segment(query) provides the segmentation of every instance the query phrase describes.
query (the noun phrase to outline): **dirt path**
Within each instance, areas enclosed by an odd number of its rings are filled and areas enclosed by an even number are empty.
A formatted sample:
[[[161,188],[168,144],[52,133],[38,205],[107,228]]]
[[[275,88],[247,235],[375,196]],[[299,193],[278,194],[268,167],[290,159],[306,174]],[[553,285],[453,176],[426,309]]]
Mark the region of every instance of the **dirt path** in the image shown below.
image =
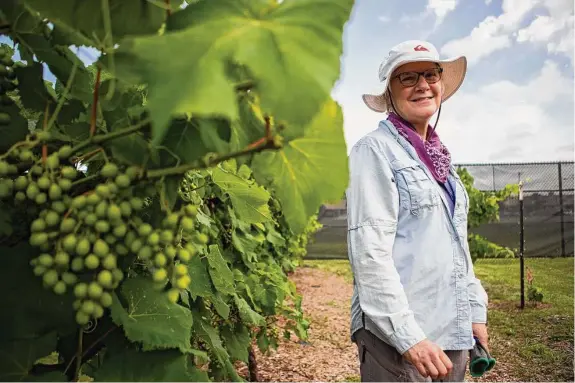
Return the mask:
[[[352,286],[341,277],[328,272],[313,268],[301,267],[289,278],[295,282],[298,292],[304,297],[302,305],[305,314],[310,320],[309,337],[306,343],[295,339],[282,341],[276,351],[272,351],[271,356],[263,356],[256,347],[256,355],[260,381],[332,381],[342,381],[359,380],[359,373],[357,359],[357,349],[351,342],[349,338],[349,305],[352,293]]]

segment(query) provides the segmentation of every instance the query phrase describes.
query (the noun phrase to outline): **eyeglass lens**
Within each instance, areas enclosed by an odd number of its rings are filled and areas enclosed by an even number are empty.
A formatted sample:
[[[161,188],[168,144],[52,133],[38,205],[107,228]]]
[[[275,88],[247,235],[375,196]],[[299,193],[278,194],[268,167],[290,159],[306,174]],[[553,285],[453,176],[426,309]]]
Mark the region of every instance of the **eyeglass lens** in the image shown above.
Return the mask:
[[[408,86],[412,86],[416,84],[419,80],[419,76],[422,74],[427,83],[431,84],[436,82],[440,80],[441,75],[441,71],[438,69],[430,69],[423,72],[417,73],[419,72],[406,72],[399,74],[398,78],[403,85]]]

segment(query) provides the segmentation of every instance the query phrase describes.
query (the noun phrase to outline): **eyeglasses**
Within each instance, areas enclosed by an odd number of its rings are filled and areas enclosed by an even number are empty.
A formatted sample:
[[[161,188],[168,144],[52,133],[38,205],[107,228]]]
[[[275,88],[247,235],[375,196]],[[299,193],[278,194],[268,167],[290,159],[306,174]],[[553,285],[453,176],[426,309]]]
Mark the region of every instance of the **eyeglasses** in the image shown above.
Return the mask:
[[[408,87],[413,86],[417,84],[421,75],[422,75],[428,84],[432,84],[437,82],[441,79],[443,70],[442,68],[433,68],[422,72],[417,72],[413,71],[401,73],[393,77],[399,79],[400,83],[404,86]]]

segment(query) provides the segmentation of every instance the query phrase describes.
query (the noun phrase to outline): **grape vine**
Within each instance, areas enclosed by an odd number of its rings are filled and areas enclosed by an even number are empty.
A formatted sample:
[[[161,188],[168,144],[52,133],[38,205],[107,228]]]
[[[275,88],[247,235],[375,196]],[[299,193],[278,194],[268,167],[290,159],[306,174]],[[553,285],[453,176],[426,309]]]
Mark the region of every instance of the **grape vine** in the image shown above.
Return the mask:
[[[301,309],[302,299],[287,276],[301,263],[310,236],[319,228],[315,214],[322,203],[339,199],[347,184],[347,163],[341,109],[329,95],[338,76],[342,29],[352,9],[353,0],[316,0],[255,2],[246,0],[153,1],[127,0],[63,0],[56,3],[39,0],[12,0],[0,2],[0,254],[4,264],[0,276],[7,292],[0,299],[10,314],[0,317],[0,381],[77,381],[86,377],[98,381],[241,381],[249,378],[238,373],[239,366],[253,362],[253,346],[265,352],[277,347],[280,337],[306,339],[309,324]]]

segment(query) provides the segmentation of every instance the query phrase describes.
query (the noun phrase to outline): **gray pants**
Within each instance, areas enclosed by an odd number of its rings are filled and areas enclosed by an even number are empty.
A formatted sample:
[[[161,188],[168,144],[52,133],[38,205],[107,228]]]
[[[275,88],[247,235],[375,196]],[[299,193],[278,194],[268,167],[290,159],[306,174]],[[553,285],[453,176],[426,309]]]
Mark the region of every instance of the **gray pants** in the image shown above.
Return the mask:
[[[360,329],[355,335],[359,353],[360,363],[360,373],[362,382],[431,382],[432,378],[425,378],[418,372],[417,368],[403,358],[396,349],[381,340],[367,330]],[[453,368],[449,376],[438,381],[451,382],[463,382],[465,375],[469,352],[468,350],[458,350],[454,351],[445,351],[446,355],[452,360]]]

